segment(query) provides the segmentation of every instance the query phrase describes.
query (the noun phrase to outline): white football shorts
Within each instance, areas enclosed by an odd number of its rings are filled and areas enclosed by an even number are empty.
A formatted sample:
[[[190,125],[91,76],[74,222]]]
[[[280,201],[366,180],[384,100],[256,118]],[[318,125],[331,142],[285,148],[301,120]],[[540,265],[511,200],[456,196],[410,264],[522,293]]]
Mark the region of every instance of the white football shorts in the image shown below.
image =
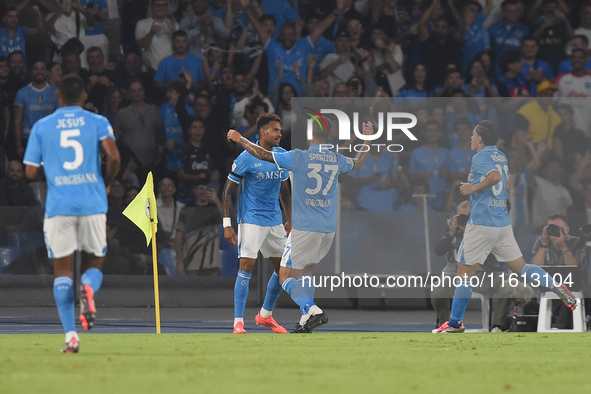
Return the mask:
[[[283,225],[269,226],[263,226],[246,223],[238,223],[238,252],[239,258],[247,258],[256,259],[259,251],[260,251],[265,258],[274,257],[281,257],[282,255],[285,242],[285,230]]]
[[[327,233],[298,230],[293,228],[287,238],[280,266],[292,269],[302,269],[310,265],[319,263],[328,253],[331,247],[336,232]]]
[[[49,258],[55,259],[65,257],[79,250],[93,254],[96,256],[101,257],[105,255],[107,247],[106,232],[106,214],[94,214],[96,215],[74,216],[56,216],[49,218],[45,218],[43,227],[45,242]]]
[[[460,262],[465,265],[483,264],[490,253],[494,255],[499,262],[511,262],[523,256],[515,239],[511,225],[500,227],[492,227],[467,223],[463,240],[459,247],[458,254]]]

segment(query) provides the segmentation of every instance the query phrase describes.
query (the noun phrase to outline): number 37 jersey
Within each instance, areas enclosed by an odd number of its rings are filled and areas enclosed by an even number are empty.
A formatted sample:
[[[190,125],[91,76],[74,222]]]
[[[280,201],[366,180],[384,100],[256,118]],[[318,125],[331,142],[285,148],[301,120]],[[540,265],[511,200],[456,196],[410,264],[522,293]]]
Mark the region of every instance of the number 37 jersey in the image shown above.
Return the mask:
[[[470,199],[471,203],[470,223],[492,227],[502,227],[512,224],[507,209],[506,202],[507,200],[506,187],[508,179],[508,164],[506,156],[494,146],[487,146],[473,156],[471,169],[469,177],[469,182],[473,185],[482,182],[491,171],[498,171],[502,177],[502,181],[493,186],[472,194]]]
[[[47,182],[47,192],[45,217],[62,216],[79,216],[106,213],[108,209],[106,191],[101,172],[100,157],[100,142],[107,138],[114,138],[112,127],[105,117],[84,110],[79,106],[61,107],[50,115],[37,121],[31,131],[24,158],[24,164],[38,167],[42,164]]]
[[[300,230],[328,233],[336,231],[336,213],[338,201],[337,185],[339,174],[348,172],[353,169],[354,164],[353,160],[335,152],[320,150],[320,145],[315,145],[304,151],[297,149],[281,153],[273,152],[274,159],[279,168],[291,171],[293,175],[292,192],[292,228]]]

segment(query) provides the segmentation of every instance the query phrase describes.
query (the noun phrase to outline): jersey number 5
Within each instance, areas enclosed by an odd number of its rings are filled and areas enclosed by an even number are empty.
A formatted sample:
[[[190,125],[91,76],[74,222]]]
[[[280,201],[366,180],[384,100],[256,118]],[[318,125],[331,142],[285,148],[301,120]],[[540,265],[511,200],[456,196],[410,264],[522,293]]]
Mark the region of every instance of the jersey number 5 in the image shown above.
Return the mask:
[[[307,166],[311,171],[308,172],[307,176],[316,180],[316,185],[313,189],[309,188],[306,189],[305,192],[310,195],[316,195],[322,188],[322,178],[319,173],[322,168],[322,164],[318,163],[311,163]],[[323,196],[327,194],[331,187],[338,172],[338,165],[331,165],[325,164],[323,171],[328,173],[330,171],[330,176],[326,185],[322,191]]]
[[[64,148],[73,148],[75,155],[73,161],[67,161],[63,163],[63,168],[67,170],[74,170],[78,168],[83,162],[84,157],[84,153],[83,148],[81,143],[73,138],[81,135],[80,129],[72,129],[70,130],[62,130],[60,136],[60,146]]]

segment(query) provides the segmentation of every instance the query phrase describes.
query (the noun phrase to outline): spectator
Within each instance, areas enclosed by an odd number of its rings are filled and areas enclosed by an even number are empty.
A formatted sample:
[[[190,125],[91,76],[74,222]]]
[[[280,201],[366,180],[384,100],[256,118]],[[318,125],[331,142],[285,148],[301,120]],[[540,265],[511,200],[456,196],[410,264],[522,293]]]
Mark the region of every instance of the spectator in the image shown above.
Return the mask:
[[[297,124],[298,118],[297,112],[292,110],[292,100],[294,97],[298,97],[297,93],[292,85],[288,83],[284,83],[279,86],[278,93],[279,93],[274,112],[281,118],[282,124],[282,138],[291,138],[292,124]],[[264,112],[269,112],[268,110]]]
[[[313,32],[308,36],[296,41],[296,25],[290,22],[284,25],[281,29],[279,41],[273,41],[254,13],[251,8],[247,8],[247,13],[249,20],[255,28],[261,40],[264,44],[264,49],[268,59],[269,73],[269,85],[273,86],[279,70],[280,65],[283,71],[281,83],[285,82],[290,83],[294,86],[298,95],[301,95],[301,87],[296,75],[294,67],[298,67],[300,76],[307,76],[307,60],[308,56],[312,51],[314,46],[328,26],[336,19],[336,14],[340,14],[342,10],[338,9],[325,18]]]
[[[105,97],[103,107],[103,114],[109,121],[112,125],[115,124],[116,117],[118,113],[121,109],[123,103],[121,90],[117,86],[112,85],[106,90]]]
[[[137,46],[142,50],[145,50],[144,56],[152,69],[157,70],[161,61],[165,58],[173,54],[172,46],[173,35],[178,29],[178,24],[173,20],[166,18],[167,12],[167,0],[153,0],[152,5],[153,17],[143,19],[138,22],[135,29],[135,34]]]
[[[554,213],[549,215],[546,224],[542,230],[542,236],[538,238],[532,250],[533,256],[531,263],[542,266],[547,265],[566,265],[575,266],[582,265],[585,258],[585,243],[578,237],[569,235],[570,230],[565,213]],[[556,300],[552,305],[553,315],[557,316],[556,320],[552,326],[553,328],[564,329],[572,329],[572,313],[560,300]],[[572,279],[579,280],[582,274],[587,275],[587,272],[580,272]]]
[[[382,149],[371,149],[363,167],[352,171],[347,176],[353,186],[359,189],[357,196],[357,202],[360,207],[366,210],[375,211],[393,211],[398,203],[399,192],[398,189],[403,189],[408,188],[408,181],[402,169],[398,166],[395,155]]]
[[[259,90],[258,80],[255,79],[252,85],[251,94],[248,89],[249,85],[249,76],[239,73],[234,76],[234,82],[233,97],[231,103],[233,105],[232,110],[231,124],[238,128],[246,126],[247,122],[244,116],[246,106],[252,103],[256,99],[258,99],[266,104],[269,108],[269,112],[273,113],[275,112],[275,108],[271,101]]]
[[[455,125],[456,119],[463,118],[469,120],[471,124],[470,131],[483,119],[479,114],[479,109],[475,102],[471,99],[467,97],[462,89],[451,90],[452,98],[449,102],[453,111],[447,115],[446,135],[448,143],[447,145],[451,148],[455,148],[459,145],[460,141],[456,132]]]
[[[577,160],[583,157],[587,150],[589,143],[583,131],[575,127],[574,114],[573,108],[567,104],[562,104],[558,106],[557,110],[563,122],[558,126],[553,136],[553,151],[559,159],[564,161],[569,173],[573,170]]]
[[[484,65],[479,59],[473,59],[468,68],[468,83],[462,85],[463,90],[469,97],[498,97],[499,95],[496,86],[496,84],[492,83],[486,74],[486,70]]]
[[[78,2],[75,0],[68,2],[62,2],[59,9],[54,12],[47,15],[46,20],[46,30],[50,33],[50,37],[57,50],[54,56],[53,61],[60,61],[60,52],[65,43],[74,38],[78,38],[81,42],[84,40],[86,25],[86,18]],[[81,54],[82,58],[86,62],[86,47]],[[84,67],[88,67],[85,62]],[[62,57],[66,54],[61,53]]]
[[[9,78],[9,71],[7,58],[0,56],[0,135],[4,141],[9,128],[11,118],[10,114],[12,105],[12,101],[9,100],[8,92]],[[0,166],[0,179],[4,176],[4,172],[2,166]]]
[[[527,36],[529,29],[524,25],[519,22],[519,6],[517,1],[513,0],[504,0],[501,5],[502,11],[502,20],[491,25],[488,29],[491,41],[491,47],[493,51],[494,59],[499,60],[502,53],[508,50],[518,50],[521,48],[523,39]]]
[[[581,49],[586,53],[588,58],[589,50],[589,39],[584,35],[574,35],[570,42],[570,47],[571,51],[570,55],[572,55],[572,51],[576,49]],[[567,58],[560,63],[559,67],[558,74],[562,74],[570,71],[573,69],[573,65],[571,59]],[[588,60],[584,67],[585,70],[591,70],[591,59]]]
[[[219,173],[218,168],[213,167],[211,158],[203,142],[203,138],[205,134],[204,122],[200,120],[194,120],[191,124],[187,132],[188,136],[188,140],[182,148],[181,163],[181,167],[178,171],[179,189],[179,202],[188,203],[193,200],[193,189],[200,183],[206,184],[219,182]]]
[[[390,93],[391,96],[395,96],[398,92],[405,84],[405,80],[403,74],[403,63],[404,55],[401,46],[397,44],[387,36],[388,27],[381,25],[375,25],[371,31],[371,38],[373,46],[371,53],[376,69],[385,75],[387,79]]]
[[[108,40],[109,46],[108,61],[112,62],[116,62],[121,53],[121,16],[123,0],[107,0],[108,18],[109,19],[102,21],[104,32]]]
[[[204,77],[202,62],[201,58],[193,54],[188,52],[189,48],[188,35],[184,30],[178,30],[172,34],[172,46],[173,54],[163,59],[159,64],[154,80],[157,87],[164,88],[166,83],[180,77],[182,75],[190,77],[195,85]]]
[[[502,53],[499,64],[500,69],[503,74],[497,81],[497,85],[500,97],[529,97],[529,92],[528,82],[523,73],[523,66],[524,64],[519,51],[513,50],[509,50]]]
[[[591,112],[589,109],[588,100],[582,98],[591,97],[591,73],[584,68],[589,59],[588,54],[585,50],[579,49],[574,49],[570,57],[573,67],[571,71],[560,75],[556,78],[555,82],[557,89],[556,97],[568,97],[573,98],[567,102],[573,107],[575,126],[584,131],[587,136],[591,138]]]
[[[24,54],[20,51],[13,51],[8,56],[9,78],[8,84],[6,92],[11,103],[13,102],[16,95],[19,90],[30,83],[31,79],[25,72],[25,59]]]
[[[60,63],[54,62],[53,61],[48,63],[46,67],[48,73],[46,77],[47,82],[52,86],[57,88],[57,85],[63,76],[63,74],[62,67]]]
[[[590,43],[591,41],[591,4],[584,4],[580,11],[580,20],[579,27],[574,30],[574,35],[585,35]]]
[[[203,45],[208,44],[217,44],[225,48],[230,37],[230,32],[221,18],[215,17],[208,9],[208,0],[192,0],[192,5],[194,13],[183,18],[180,22],[180,28],[187,32],[190,45],[190,50],[191,54],[202,57],[202,53]]]
[[[435,95],[437,97],[451,97],[453,92],[460,90],[464,84],[464,80],[461,73],[458,68],[454,66],[450,66],[445,73],[445,79],[442,87],[437,92]]]
[[[459,67],[461,55],[462,47],[461,41],[464,33],[461,29],[456,29],[454,35],[452,35],[449,22],[446,18],[440,17],[434,24],[433,34],[430,33],[427,27],[427,23],[431,14],[437,5],[439,1],[434,1],[421,18],[418,25],[419,31],[419,39],[421,43],[424,63],[427,69],[428,83],[433,86],[443,84],[445,75],[445,65],[453,64]]]
[[[539,99],[531,100],[517,110],[514,123],[515,133],[514,145],[518,147],[524,154],[523,144],[523,140],[530,139],[535,143],[544,142],[552,149],[553,137],[554,133],[557,127],[562,121],[559,114],[554,109],[552,95],[557,89],[550,81],[544,80],[538,86],[536,94]]]
[[[523,39],[521,51],[523,60],[523,74],[529,83],[530,89],[530,96],[535,97],[538,85],[544,80],[554,80],[554,73],[550,64],[543,60],[537,58],[539,47],[537,39],[532,36],[529,36]]]
[[[472,156],[476,153],[471,148],[471,141],[472,131],[476,123],[465,117],[457,117],[453,123],[453,127],[457,136],[458,144],[456,147],[450,150],[446,161],[441,169],[442,174],[447,180],[449,185],[457,180],[466,181],[470,172]]]
[[[423,101],[424,98],[433,96],[434,92],[427,84],[427,70],[423,63],[417,63],[414,67],[413,72],[407,80],[408,83],[403,88],[399,90],[394,101],[396,107],[419,103]]]
[[[124,198],[126,192],[126,188],[122,180],[118,177],[112,181],[108,196],[108,201],[109,211],[112,208],[125,208]]]
[[[18,12],[16,7],[8,7],[5,9],[3,19],[4,27],[0,29],[0,56],[7,56],[13,51],[21,51],[25,57],[26,42],[27,36],[38,32],[44,34],[45,32],[45,26],[38,6],[32,6],[37,15],[37,28],[31,28],[19,26],[19,19]]]
[[[322,80],[320,80],[315,82],[312,86],[311,93],[312,97],[324,97],[322,98],[330,97],[330,86],[327,81]]]
[[[186,96],[185,91],[185,87],[181,81],[174,80],[169,83],[169,87],[167,91],[167,95],[168,101],[163,104],[160,109],[160,115],[163,126],[164,139],[166,140],[166,146],[165,169],[169,176],[176,180],[176,173],[182,167],[181,158],[181,148],[185,139],[184,136],[183,127],[176,109],[178,105],[185,105],[184,100]]]
[[[591,180],[588,176],[591,171],[591,154],[587,154],[584,158],[580,159],[574,176],[571,179],[571,187],[575,194],[574,195],[579,201],[577,206],[571,206],[572,210],[569,212],[570,222],[575,230],[579,229],[583,226],[591,223]],[[581,178],[584,176],[588,177],[585,179]]]
[[[255,100],[254,102],[246,106],[244,116],[247,121],[248,126],[243,126],[237,129],[244,137],[249,139],[251,142],[256,143],[260,138],[259,130],[256,126],[256,121],[258,117],[265,113],[268,113],[268,106],[263,102],[259,100]]]
[[[442,130],[437,122],[432,120],[425,123],[424,130],[425,143],[420,147],[412,151],[409,163],[409,173],[414,174],[414,178],[419,178],[427,181],[429,185],[431,193],[437,195],[437,198],[430,200],[430,206],[434,208],[442,207],[445,190],[445,180],[441,175],[439,170],[446,161],[448,154],[448,150],[440,146],[440,142],[442,138]]]
[[[334,43],[330,40],[323,36],[322,35],[314,46],[310,54],[316,56],[316,69],[314,70],[314,74],[319,74],[320,70],[319,66],[322,61],[326,55],[336,52],[336,48]],[[321,16],[318,14],[313,14],[308,20],[306,24],[307,33],[310,34],[319,27],[322,20]]]
[[[453,278],[457,273],[458,250],[463,240],[466,223],[469,218],[470,212],[470,201],[464,201],[458,205],[457,210],[454,216],[447,220],[446,230],[438,239],[435,244],[435,254],[439,256],[445,255],[446,265],[442,272],[442,277],[448,276]],[[446,285],[435,288],[431,293],[431,301],[437,316],[437,326],[449,320],[452,300],[455,287]],[[497,295],[495,302],[493,322],[493,332],[496,332],[495,327],[500,331],[507,326],[506,319],[510,303],[510,299]],[[504,287],[500,285],[500,277],[496,275],[489,280],[481,281],[482,285],[474,290],[479,293],[486,294],[502,291]],[[481,278],[492,273],[491,271],[499,271],[498,264],[494,256],[490,254],[477,274]]]
[[[65,75],[70,74],[74,74],[84,78],[88,72],[88,70],[82,67],[81,59],[78,53],[68,53],[63,55],[63,72]]]
[[[219,226],[222,222],[222,212],[221,203],[215,191],[200,183],[193,187],[194,198],[181,210],[176,229],[175,245],[177,264],[177,272],[189,275],[191,274],[210,275],[219,274],[220,262],[220,245]]]
[[[573,35],[573,30],[565,14],[560,9],[558,0],[551,0],[546,2],[543,8],[544,15],[541,22],[534,30],[534,36],[537,38],[540,45],[539,58],[549,63],[554,71],[557,71],[560,62],[566,58],[565,48],[565,44],[570,40]]]
[[[423,213],[424,209],[424,199],[421,197],[415,197],[412,195],[423,194],[430,194],[430,189],[429,185],[425,179],[417,178],[411,181],[411,185],[409,190],[411,193],[410,197],[410,202],[400,205],[397,209],[397,211],[402,212],[416,212]],[[430,204],[427,204],[427,210],[431,211],[432,209]]]
[[[332,90],[337,83],[343,83],[353,76],[355,70],[355,66],[351,60],[351,42],[349,34],[343,31],[344,32],[339,33],[334,42],[336,48],[336,52],[327,55],[320,64],[320,78],[328,80],[327,81]]]
[[[29,186],[25,179],[23,165],[20,161],[12,160],[8,165],[8,170],[6,178],[0,180],[0,206],[36,206],[37,202],[33,191]]]
[[[109,42],[106,35],[104,33],[102,22],[107,21],[109,16],[107,0],[72,0],[73,7],[77,1],[82,8],[81,11],[86,18],[86,24],[85,35],[80,37],[80,38],[86,49],[95,46],[101,49],[103,54],[109,54]],[[104,59],[105,63],[106,65],[106,59]]]
[[[160,162],[162,126],[158,107],[145,103],[145,89],[139,81],[133,81],[128,85],[131,98],[131,105],[120,110],[115,119],[114,129],[122,159],[123,178],[125,182],[132,172],[136,174],[139,182],[143,184],[148,172],[152,170]]]
[[[564,172],[561,161],[555,155],[551,154],[542,159],[541,172],[541,176],[535,175],[533,182],[534,191],[533,196],[531,226],[533,233],[541,233],[543,227],[547,222],[543,219],[555,212],[566,212],[573,202],[570,192],[563,186],[563,182]]]
[[[151,67],[146,71],[142,71],[142,63],[140,55],[136,52],[128,52],[124,58],[123,77],[120,81],[126,81],[139,80],[145,88],[148,100],[151,102],[158,102],[160,90],[154,88],[154,76],[155,72]],[[129,101],[129,93],[126,91],[127,83],[123,83],[120,87],[125,100]]]
[[[16,149],[17,156],[21,158],[24,154],[25,149],[31,129],[36,121],[52,113],[60,106],[56,96],[57,89],[47,83],[45,79],[47,72],[45,63],[41,62],[36,62],[33,67],[32,74],[33,79],[30,84],[18,91],[14,103],[14,122]]]
[[[355,41],[360,39],[364,31],[361,23],[363,19],[363,14],[356,9],[355,0],[344,0],[341,2],[337,1],[337,7],[342,5],[342,10],[337,14],[333,7],[330,11],[334,12],[337,17],[334,23],[327,30],[327,36],[331,39],[337,36],[338,33],[343,30],[348,30],[351,35],[353,40]],[[272,0],[265,0],[269,2]]]
[[[215,115],[210,98],[204,94],[200,94],[193,102],[193,106],[197,119],[202,121],[205,128],[205,134],[203,137],[204,146],[211,157],[212,166],[221,172],[225,176],[227,175],[226,170],[225,155],[229,148],[228,140],[225,137],[229,126],[224,119]]]
[[[176,200],[174,196],[176,192],[175,182],[171,178],[165,177],[158,184],[158,197],[156,201],[158,213],[158,235],[159,247],[164,248],[174,248],[174,244],[176,233],[176,229],[180,214],[185,205],[181,202]]]
[[[461,59],[461,67],[462,71],[466,72],[471,61],[476,54],[490,46],[490,38],[488,30],[483,26],[485,19],[490,13],[492,5],[492,0],[487,0],[483,9],[477,1],[469,1],[463,7],[461,16],[456,10],[453,1],[449,1],[449,5],[456,20],[459,29],[463,30],[463,41]]]
[[[119,79],[115,71],[105,68],[105,62],[104,55],[100,47],[90,47],[87,51],[87,60],[89,65],[89,69],[84,78],[88,94],[87,104],[91,102],[99,113],[103,113],[103,106],[106,92],[109,86],[115,84]]]

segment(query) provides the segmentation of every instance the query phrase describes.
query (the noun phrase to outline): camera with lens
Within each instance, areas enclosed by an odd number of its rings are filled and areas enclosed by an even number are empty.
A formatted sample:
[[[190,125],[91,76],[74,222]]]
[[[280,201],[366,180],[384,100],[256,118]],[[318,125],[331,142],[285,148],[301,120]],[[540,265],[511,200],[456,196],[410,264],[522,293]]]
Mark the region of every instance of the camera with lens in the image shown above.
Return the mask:
[[[468,223],[469,217],[469,215],[467,214],[459,214],[457,218],[457,222],[458,226],[464,227]]]
[[[553,224],[549,224],[547,228],[547,233],[549,236],[556,237],[560,237],[561,235],[561,228],[558,226]]]
[[[580,230],[581,238],[584,242],[591,242],[591,224],[587,224],[587,225],[582,226]]]

